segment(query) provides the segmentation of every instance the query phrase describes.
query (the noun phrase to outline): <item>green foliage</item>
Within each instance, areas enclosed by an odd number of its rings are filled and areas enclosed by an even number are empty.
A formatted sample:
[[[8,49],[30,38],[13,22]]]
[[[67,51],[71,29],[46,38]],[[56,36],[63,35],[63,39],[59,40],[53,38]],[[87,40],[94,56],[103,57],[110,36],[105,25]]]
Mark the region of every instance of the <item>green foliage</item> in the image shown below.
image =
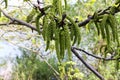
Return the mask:
[[[120,2],[120,0],[116,0],[114,5],[110,7],[111,8],[107,11],[105,12],[108,14],[99,14],[103,11],[101,9],[105,7],[107,5],[111,5],[112,0],[106,1],[108,0],[89,0],[85,1],[81,0],[78,0],[76,4],[71,5],[70,3],[69,5],[69,0],[64,0],[64,5],[62,1],[63,0],[52,0],[48,1],[51,3],[50,5],[44,6],[38,10],[33,9],[27,17],[26,22],[34,22],[30,24],[36,25],[36,28],[39,34],[40,34],[42,30],[42,35],[46,43],[46,50],[50,49],[50,44],[53,40],[55,43],[55,48],[57,57],[60,63],[64,58],[65,53],[67,53],[70,61],[72,57],[71,48],[71,46],[77,44],[79,45],[81,40],[81,33],[85,33],[85,29],[83,28],[80,29],[77,23],[75,23],[75,18],[78,18],[78,21],[82,21],[87,18],[85,17],[89,14],[93,14],[93,11],[96,11],[93,18],[86,26],[86,30],[90,29],[89,30],[88,34],[93,34],[92,38],[89,38],[91,39],[98,42],[103,40],[103,43],[97,43],[100,44],[99,49],[96,53],[106,58],[108,55],[112,55],[115,53],[114,59],[118,59],[114,63],[116,64],[115,68],[119,71],[119,65],[120,63],[118,58],[120,57],[120,32],[119,21],[120,23],[119,15],[115,16],[115,12],[120,10],[119,6]],[[34,59],[28,58],[17,58],[18,62],[17,61],[18,65],[16,65],[20,71],[19,74],[17,73],[16,75],[19,75],[19,79],[22,80],[26,80],[29,76],[32,80],[36,78],[37,75],[38,80],[44,77],[46,77],[46,74],[50,72],[49,69],[47,73],[46,69],[48,69],[44,63],[44,62],[37,60],[33,60],[37,57],[33,55]],[[66,76],[71,80],[75,78],[76,80],[76,77],[74,77],[74,74],[77,73],[76,76],[81,76],[80,79],[83,79],[83,75],[78,73],[79,71],[75,69],[71,66],[72,64],[73,63],[67,64],[68,63],[62,64],[62,62],[59,66],[60,78],[64,80]],[[101,65],[97,66],[101,69],[98,70],[103,74],[106,79],[107,80],[111,79],[115,79],[117,80],[116,76],[112,75],[112,71],[105,70],[107,72],[102,72],[106,67],[102,67]],[[87,80],[88,78],[91,80],[95,80],[96,78],[93,74],[89,74]],[[84,34],[82,34],[83,39],[87,39],[88,35],[87,35],[83,37]],[[111,69],[114,67],[109,64],[109,69]],[[5,20],[5,18],[1,17],[0,20],[1,21]],[[65,19],[63,19],[63,14],[66,14]],[[97,9],[99,9],[102,11],[97,12]],[[50,79],[48,75],[47,76],[48,77],[44,80],[49,79]],[[88,43],[92,43],[90,42],[90,40],[88,40]],[[106,4],[101,3],[104,1]],[[97,35],[95,31],[95,29],[97,31]],[[7,7],[7,1],[6,3],[5,1],[6,5]],[[44,5],[48,4],[50,3],[44,3],[46,4]],[[26,1],[30,1],[28,0],[23,0]],[[85,42],[86,45],[87,43],[87,42],[83,41]],[[67,65],[67,70],[66,71],[66,67]],[[47,1],[49,0],[45,0],[45,2]],[[39,77],[38,75],[39,73],[40,75]],[[43,66],[39,65],[42,64]],[[40,73],[45,72],[42,74]],[[92,24],[94,23],[95,25]],[[75,73],[73,74],[70,73]]]
[[[14,78],[11,80],[51,80],[53,78],[55,79],[56,78],[54,74],[54,73],[47,64],[38,57],[35,53],[31,53],[27,51],[23,50],[23,53],[21,57],[16,57],[17,62],[14,68],[13,74],[12,78]],[[57,69],[57,67],[56,63],[54,59],[50,58],[49,60],[48,58],[48,62],[52,65],[53,68]]]
[[[94,65],[94,66],[99,73],[101,73],[101,75],[103,75],[105,79],[106,80],[119,80],[120,78],[120,70],[119,68],[116,72],[116,69],[115,64],[116,66],[115,61],[104,62],[106,63],[104,64],[100,61],[99,61],[95,64]],[[89,76],[84,77],[83,80],[89,80],[87,79],[92,80],[100,80],[95,76],[94,75],[94,74],[90,72],[88,75]]]
[[[41,19],[43,20],[42,33],[42,35],[44,39],[46,42],[46,52],[49,49],[50,43],[53,39],[55,42],[55,44],[57,56],[60,62],[63,58],[64,60],[64,56],[65,54],[67,49],[67,53],[70,60],[72,56],[71,51],[71,41],[73,41],[73,46],[75,43],[80,44],[81,37],[80,32],[80,30],[77,25],[72,18],[71,18],[67,16],[67,17],[64,15],[67,15],[66,12],[63,16],[62,13],[63,15],[63,11],[62,4],[61,0],[57,1],[58,0],[53,0],[52,7],[48,6],[48,8],[47,6],[42,8],[41,9],[45,10],[45,11],[44,15],[42,12],[38,14],[37,18],[36,16],[36,22],[35,20],[37,30],[38,30],[39,35],[40,33],[40,23],[39,23]],[[66,7],[67,5],[66,0],[65,1],[66,6],[65,4]],[[70,32],[71,30],[69,29],[72,29],[73,32]],[[72,36],[73,39],[70,38],[70,36]],[[43,14],[42,16],[44,17],[41,17],[41,15],[42,13]],[[74,32],[74,34],[72,34],[72,35],[70,34]],[[46,9],[48,9],[48,11],[46,11]],[[70,25],[72,24],[72,26],[68,26]],[[70,28],[70,27],[74,27],[74,28]],[[62,20],[61,17],[61,15],[62,16]],[[65,17],[65,19],[63,18]]]
[[[29,80],[27,79],[32,80],[50,80],[54,79],[57,80],[56,77],[55,73],[53,72],[46,62],[42,61],[37,55],[37,54],[29,52],[30,51],[23,50],[23,53],[21,57],[18,57],[17,55],[16,59],[17,63],[16,61],[15,66],[13,69],[12,78],[12,80]],[[60,78],[60,80],[70,80],[79,79],[83,79],[84,75],[80,72],[78,68],[75,68],[75,62],[70,61],[61,63],[57,63],[54,58],[49,58],[51,59],[48,59],[49,64],[51,64],[53,68],[59,72],[59,75],[57,75],[57,78]]]
[[[55,42],[55,47],[58,59],[60,60],[64,59],[64,55],[65,55],[67,49],[67,53],[70,60],[71,54],[71,42],[73,42],[72,45],[76,44],[76,42],[79,46],[81,40],[81,36],[80,27],[79,29],[78,24],[75,23],[75,20],[70,17],[68,13],[67,15],[68,12],[66,12],[69,8],[67,10],[68,5],[66,0],[64,0],[64,4],[66,4],[62,6],[62,1],[60,0],[53,0],[51,4],[51,5],[46,6],[42,8],[41,7],[40,13],[36,16],[36,20],[35,21],[37,30],[40,35],[40,20],[43,20],[43,25],[41,29],[42,29],[42,35],[44,39],[46,42],[46,51],[48,50],[51,42],[53,39]],[[102,36],[102,38],[106,43],[106,48],[105,52],[107,52],[108,53],[110,49],[113,42],[118,44],[117,45],[119,46],[119,40],[117,28],[117,21],[115,19],[114,15],[115,11],[118,6],[117,5],[115,6],[110,7],[110,10],[107,11],[111,14],[99,15],[101,12],[102,11],[97,12],[97,10],[94,14],[94,16],[93,20],[90,21],[90,24],[94,23],[95,25],[95,27],[99,36]],[[92,5],[96,3],[96,0],[92,0],[90,1],[86,1],[86,6],[88,6],[88,4]],[[64,26],[67,26],[67,30],[66,32]],[[67,46],[65,44],[69,45],[69,47],[65,47]],[[67,39],[66,38],[65,40],[66,36],[68,36]],[[63,15],[65,14],[66,16]],[[32,14],[31,16],[33,17]],[[66,8],[63,8],[64,7]],[[46,13],[43,13],[44,12]],[[60,37],[57,37],[58,36]]]
[[[109,14],[101,15],[101,17],[97,15],[100,13],[94,13],[94,21],[97,31],[98,35],[101,35],[103,40],[107,43],[106,44],[105,52],[109,53],[110,52],[111,52],[110,48],[112,48],[111,45],[112,47],[114,41],[115,45],[116,43],[118,47],[120,44],[119,45],[119,40],[118,33],[119,35],[117,27],[118,24],[116,20],[115,16],[114,16],[111,14]]]
[[[73,66],[75,65],[75,62],[70,61],[68,62],[60,63],[58,67],[59,69],[60,76],[60,80],[79,80],[83,79],[84,75],[84,74],[81,73],[78,68],[74,68]]]

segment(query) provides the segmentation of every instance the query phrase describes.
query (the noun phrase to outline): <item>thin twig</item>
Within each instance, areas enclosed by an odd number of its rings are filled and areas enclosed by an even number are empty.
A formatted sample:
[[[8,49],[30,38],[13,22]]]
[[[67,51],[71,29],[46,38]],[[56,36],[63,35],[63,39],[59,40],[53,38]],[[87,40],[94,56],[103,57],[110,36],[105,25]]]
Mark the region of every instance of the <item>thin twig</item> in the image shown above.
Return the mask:
[[[7,23],[0,23],[0,26],[9,25],[7,24],[12,25],[12,24],[15,25],[21,25],[25,26],[26,25],[15,22],[9,22]],[[43,26],[41,23],[40,26]],[[34,22],[35,21],[31,22],[34,23]],[[41,27],[40,29],[42,29]]]
[[[104,80],[104,77],[98,72],[90,65],[86,62],[85,63],[84,59],[80,56],[79,55],[72,46],[71,49],[71,50],[78,59],[90,70],[101,80]]]
[[[56,74],[58,77],[59,73],[48,63],[49,62],[45,60],[42,55],[39,55],[45,62]]]
[[[5,16],[9,19],[14,23],[15,22],[17,22],[22,25],[27,26],[27,27],[32,29],[33,30],[37,31],[37,29],[35,28],[36,27],[22,20],[17,19],[10,16],[6,13],[0,8],[0,10],[4,15]]]
[[[88,52],[79,48],[73,47],[74,49],[84,52],[84,53],[97,59],[105,60],[106,61],[113,60],[117,60],[117,59],[111,58],[112,56],[110,58],[105,58],[101,57],[91,54]],[[119,57],[118,60],[119,59],[120,59]]]

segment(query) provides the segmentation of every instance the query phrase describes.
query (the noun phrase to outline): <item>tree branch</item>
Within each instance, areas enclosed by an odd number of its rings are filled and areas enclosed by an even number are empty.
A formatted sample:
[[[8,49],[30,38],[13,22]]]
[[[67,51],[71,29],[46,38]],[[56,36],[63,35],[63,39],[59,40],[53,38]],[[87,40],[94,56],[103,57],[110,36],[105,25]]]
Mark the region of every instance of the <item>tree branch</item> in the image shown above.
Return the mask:
[[[17,24],[14,22],[16,22],[22,25],[27,26],[27,27],[32,29],[33,30],[37,31],[37,29],[35,28],[36,27],[24,21],[14,18],[13,18],[6,13],[0,8],[0,10],[3,14],[5,16],[12,21],[11,24],[15,24],[13,23]]]
[[[113,55],[109,58],[105,58],[94,55],[87,52],[86,51],[79,48],[73,47],[74,49],[84,52],[84,53],[97,59],[106,60],[107,61],[112,60],[116,60],[120,59],[120,58],[115,59],[111,57],[113,57]]]
[[[93,15],[89,16],[87,19],[82,22],[81,22],[77,25],[80,27],[84,26],[90,22],[90,19],[91,21],[94,17],[94,13]],[[97,12],[99,13],[98,16],[106,14],[110,14],[110,12],[108,12],[112,6],[110,6],[104,10],[101,10]],[[116,6],[116,8],[115,13],[113,15],[116,13],[120,12],[119,7],[120,7],[120,3],[117,8]]]
[[[103,76],[94,69],[94,68],[84,61],[84,59],[80,56],[79,55],[75,50],[74,47],[71,47],[71,50],[78,59],[90,70],[101,80],[104,80]]]
[[[13,25],[11,24],[18,25],[24,25],[16,22],[9,22],[7,23],[0,23],[0,26],[9,25]]]

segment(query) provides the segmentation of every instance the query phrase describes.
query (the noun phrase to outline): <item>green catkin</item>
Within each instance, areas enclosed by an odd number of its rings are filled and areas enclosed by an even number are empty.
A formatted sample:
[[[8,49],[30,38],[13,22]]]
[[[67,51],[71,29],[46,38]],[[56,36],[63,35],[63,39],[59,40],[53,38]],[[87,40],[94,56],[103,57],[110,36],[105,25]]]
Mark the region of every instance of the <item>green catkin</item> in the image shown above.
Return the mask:
[[[76,29],[78,30],[77,34],[78,32],[78,40],[77,44],[79,45],[81,41],[81,37],[80,28]]]
[[[55,47],[58,60],[60,61],[60,47],[59,40],[60,38],[59,37],[60,29],[58,28],[56,28],[55,33]]]
[[[43,15],[39,13],[36,18],[35,20],[36,24],[36,28],[39,34],[40,34],[40,25],[39,20]]]
[[[97,34],[100,35],[100,29],[99,26],[100,28],[98,21],[97,23],[98,17],[98,12],[95,12],[94,15],[94,23],[97,30]]]
[[[51,21],[48,26],[47,28],[46,35],[46,40],[47,38],[46,42],[47,41],[46,45],[47,44],[46,48],[46,52],[49,48],[50,42],[51,41],[53,37],[53,33],[52,24],[51,26],[52,21]]]
[[[108,47],[110,47],[110,35],[109,26],[107,22],[105,25],[106,36],[107,42]]]
[[[80,35],[81,33],[80,33],[80,30],[77,24],[74,22],[74,20],[68,16],[65,17],[71,22],[74,28],[75,35],[74,36],[76,37],[74,38],[73,46],[77,42],[79,46],[81,40],[81,35]],[[77,41],[78,41],[78,42]]]
[[[70,26],[70,33],[71,41],[73,41],[75,33],[74,31],[75,31],[73,26]]]
[[[48,24],[48,19],[46,15],[43,17],[43,28],[42,35],[44,39],[45,41],[46,39],[47,30]]]
[[[113,41],[117,40],[116,39],[117,29],[116,23],[114,19],[114,18],[115,17],[110,14],[108,17],[108,21],[110,25],[112,32],[113,37]]]
[[[65,32],[62,30],[61,30],[59,35],[60,37],[60,43],[59,41],[60,45],[60,54],[61,58],[59,59],[63,59],[64,58],[65,48]]]
[[[100,22],[100,27],[102,38],[105,39],[105,25],[108,17],[109,16],[105,15],[104,16],[101,23]]]
[[[53,20],[51,24],[53,33],[53,37],[54,37],[56,29],[56,22]]]
[[[64,27],[65,39],[65,47],[66,47],[69,59],[70,61],[72,57],[71,48],[71,40],[70,35],[69,31],[70,33],[69,28],[66,24]]]
[[[113,39],[115,42],[115,38],[118,44],[118,46],[120,46],[118,34],[117,27],[117,22],[114,16],[110,14],[109,17],[109,21],[111,29],[112,29]]]
[[[61,3],[62,0],[57,1],[59,2],[58,5],[59,3],[58,8],[58,9],[59,13],[58,11],[59,15],[62,15],[62,1]]]
[[[48,39],[46,43],[46,47],[45,51],[47,51],[49,49],[50,41]]]
[[[49,24],[50,29],[51,31],[50,36],[50,40],[52,40],[53,39],[54,31],[56,27],[56,25],[54,21],[55,20],[51,20]]]
[[[57,4],[58,6],[58,1],[57,0],[53,0],[53,4],[52,4],[54,9],[53,13],[54,12],[58,13],[58,8]]]
[[[48,27],[46,27],[46,33],[45,31],[46,36],[45,34],[46,38],[46,39],[47,43],[46,41],[47,46],[46,47],[46,52],[49,48],[50,42],[53,38],[53,36],[55,33],[56,24],[54,20],[50,20],[52,21],[48,24]]]
[[[119,45],[115,52],[117,54],[116,59],[116,69],[117,71],[120,67],[119,57],[120,55],[120,47]]]
[[[65,10],[67,10],[67,0],[64,0],[65,6]]]
[[[98,27],[100,27],[98,23],[96,22],[93,23],[95,24],[97,31],[98,35],[100,35],[100,28]]]
[[[53,4],[54,12],[56,12],[56,14],[62,15],[62,4],[61,0],[53,0]]]
[[[108,19],[112,32],[114,42],[116,38],[116,32],[115,27],[114,20],[111,19],[113,18],[110,14]]]

